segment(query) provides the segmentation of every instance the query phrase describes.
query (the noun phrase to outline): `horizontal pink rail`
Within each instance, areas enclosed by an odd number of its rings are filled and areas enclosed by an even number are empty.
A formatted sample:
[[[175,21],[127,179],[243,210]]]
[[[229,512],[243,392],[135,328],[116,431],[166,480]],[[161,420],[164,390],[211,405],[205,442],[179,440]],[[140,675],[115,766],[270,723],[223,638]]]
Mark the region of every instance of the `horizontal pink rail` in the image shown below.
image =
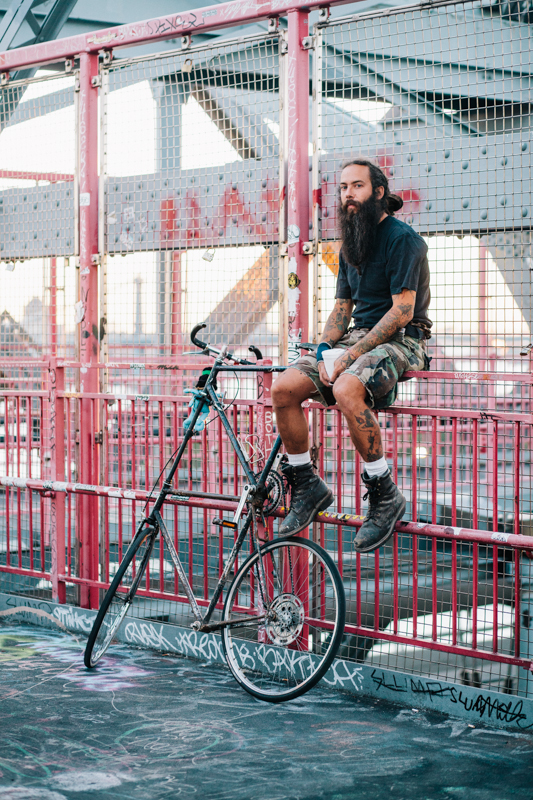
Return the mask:
[[[82,53],[96,53],[104,49],[122,48],[149,42],[163,41],[181,36],[239,25],[248,22],[286,15],[289,11],[309,10],[323,6],[322,0],[264,0],[264,2],[252,2],[248,0],[231,0],[229,2],[213,5],[187,12],[173,13],[166,16],[109,28],[21,48],[0,53],[0,69],[6,71],[32,65],[50,63],[60,59],[72,58]],[[328,5],[335,6],[345,4],[354,0],[329,0]]]
[[[48,181],[52,183],[61,182],[74,181],[74,174],[51,173],[29,172],[17,170],[10,170],[0,169],[0,178],[5,179],[45,181]]]
[[[503,542],[510,547],[522,550],[533,550],[533,536],[509,534],[458,527],[399,521],[396,525],[396,532],[448,539],[453,541],[474,542],[492,545],[499,542]],[[89,495],[115,499],[147,502],[150,492],[138,489],[133,490],[107,486],[93,486],[75,483],[48,481],[0,476],[0,485],[14,488],[46,493],[54,492]],[[166,499],[169,504],[207,509],[218,509],[231,512],[236,510],[237,501],[225,501],[222,496],[216,499],[207,499],[195,497],[186,497],[186,490],[182,496],[178,488]],[[361,526],[364,516],[326,511],[317,513],[315,521],[346,527],[357,528]],[[282,507],[273,516],[284,517],[287,511]],[[157,493],[151,496],[151,503],[156,499]]]

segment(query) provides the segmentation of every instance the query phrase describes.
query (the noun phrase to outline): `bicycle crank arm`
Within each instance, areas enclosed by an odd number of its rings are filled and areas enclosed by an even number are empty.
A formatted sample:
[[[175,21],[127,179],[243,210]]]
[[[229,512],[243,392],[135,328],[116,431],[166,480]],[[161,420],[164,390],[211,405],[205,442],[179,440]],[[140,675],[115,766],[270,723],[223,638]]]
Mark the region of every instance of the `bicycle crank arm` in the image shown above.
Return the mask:
[[[265,620],[267,616],[264,615],[251,618],[249,617],[236,618],[231,620],[225,620],[217,622],[207,623],[202,624],[197,628],[193,623],[192,627],[200,632],[213,632],[222,628],[230,626],[251,626]]]

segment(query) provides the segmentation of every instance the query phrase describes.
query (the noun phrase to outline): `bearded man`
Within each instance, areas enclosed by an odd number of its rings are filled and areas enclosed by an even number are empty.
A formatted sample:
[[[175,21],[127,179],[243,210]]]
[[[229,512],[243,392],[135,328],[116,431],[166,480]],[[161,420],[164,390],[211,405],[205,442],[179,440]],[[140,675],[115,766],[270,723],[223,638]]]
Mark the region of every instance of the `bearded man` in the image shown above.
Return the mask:
[[[364,159],[356,159],[344,165],[340,178],[338,217],[342,239],[335,305],[327,321],[316,353],[300,358],[274,382],[272,397],[278,428],[290,462],[283,470],[292,486],[291,508],[279,531],[280,536],[294,535],[309,525],[318,511],[326,509],[333,501],[332,493],[324,481],[314,474],[310,458],[308,426],[301,403],[309,398],[327,406],[337,403],[346,420],[352,441],[364,463],[362,479],[367,489],[369,501],[368,513],[354,540],[355,550],[367,553],[383,545],[393,533],[395,524],[405,510],[406,500],[393,481],[383,451],[381,432],[373,409],[382,409],[391,405],[397,397],[397,382],[406,370],[426,370],[430,365],[425,353],[425,340],[430,337],[431,322],[427,315],[430,299],[427,245],[409,225],[394,218],[394,213],[404,205],[400,197],[390,194],[387,177],[378,166]],[[324,351],[334,347],[346,350],[335,362],[332,376],[328,376],[323,359]]]

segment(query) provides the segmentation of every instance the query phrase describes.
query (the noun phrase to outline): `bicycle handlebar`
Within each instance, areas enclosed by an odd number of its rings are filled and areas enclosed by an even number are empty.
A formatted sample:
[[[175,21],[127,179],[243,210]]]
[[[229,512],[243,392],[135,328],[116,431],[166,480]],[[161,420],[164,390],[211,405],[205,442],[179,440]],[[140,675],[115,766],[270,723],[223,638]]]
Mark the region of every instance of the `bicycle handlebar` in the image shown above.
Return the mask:
[[[256,357],[257,360],[262,360],[263,358],[261,351],[256,347],[252,345],[253,346],[249,346],[248,350],[253,353]]]
[[[202,329],[206,328],[206,323],[199,323],[192,330],[190,335],[192,343],[196,346],[203,350],[208,349],[208,345],[197,338],[197,333]]]
[[[253,366],[253,363],[245,359],[238,358],[224,348],[220,350],[204,342],[197,337],[198,332],[206,327],[206,323],[200,323],[195,325],[190,335],[192,343],[206,354],[213,354],[220,357],[226,358],[239,364]],[[255,355],[258,360],[262,360],[262,353],[256,346],[250,346],[249,349]]]

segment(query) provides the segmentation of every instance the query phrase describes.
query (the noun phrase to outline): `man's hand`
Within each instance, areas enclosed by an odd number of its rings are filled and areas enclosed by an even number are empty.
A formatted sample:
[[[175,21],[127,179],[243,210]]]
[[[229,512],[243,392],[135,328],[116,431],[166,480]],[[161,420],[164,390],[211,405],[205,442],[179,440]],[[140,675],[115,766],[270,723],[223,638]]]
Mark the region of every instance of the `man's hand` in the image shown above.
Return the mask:
[[[355,361],[361,356],[382,344],[391,340],[395,334],[411,321],[416,299],[416,292],[411,290],[403,289],[401,294],[392,296],[393,305],[377,324],[359,341],[335,361],[334,370],[330,379],[323,365],[319,372],[320,378],[325,385],[332,386],[342,373]]]
[[[327,370],[323,361],[318,363],[319,380],[326,386],[330,386],[331,384],[329,376]]]
[[[359,356],[359,354],[354,355],[352,352],[353,347],[352,349],[347,349],[345,353],[336,360],[334,366],[334,370],[330,380],[330,384],[333,385],[337,379]]]
[[[337,359],[334,364],[334,369],[331,379],[329,376],[326,368],[324,362],[319,362],[318,369],[321,382],[327,386],[332,386],[336,380],[359,356],[359,354],[354,355],[351,351],[357,348],[353,348],[351,349],[347,349],[344,354]]]

